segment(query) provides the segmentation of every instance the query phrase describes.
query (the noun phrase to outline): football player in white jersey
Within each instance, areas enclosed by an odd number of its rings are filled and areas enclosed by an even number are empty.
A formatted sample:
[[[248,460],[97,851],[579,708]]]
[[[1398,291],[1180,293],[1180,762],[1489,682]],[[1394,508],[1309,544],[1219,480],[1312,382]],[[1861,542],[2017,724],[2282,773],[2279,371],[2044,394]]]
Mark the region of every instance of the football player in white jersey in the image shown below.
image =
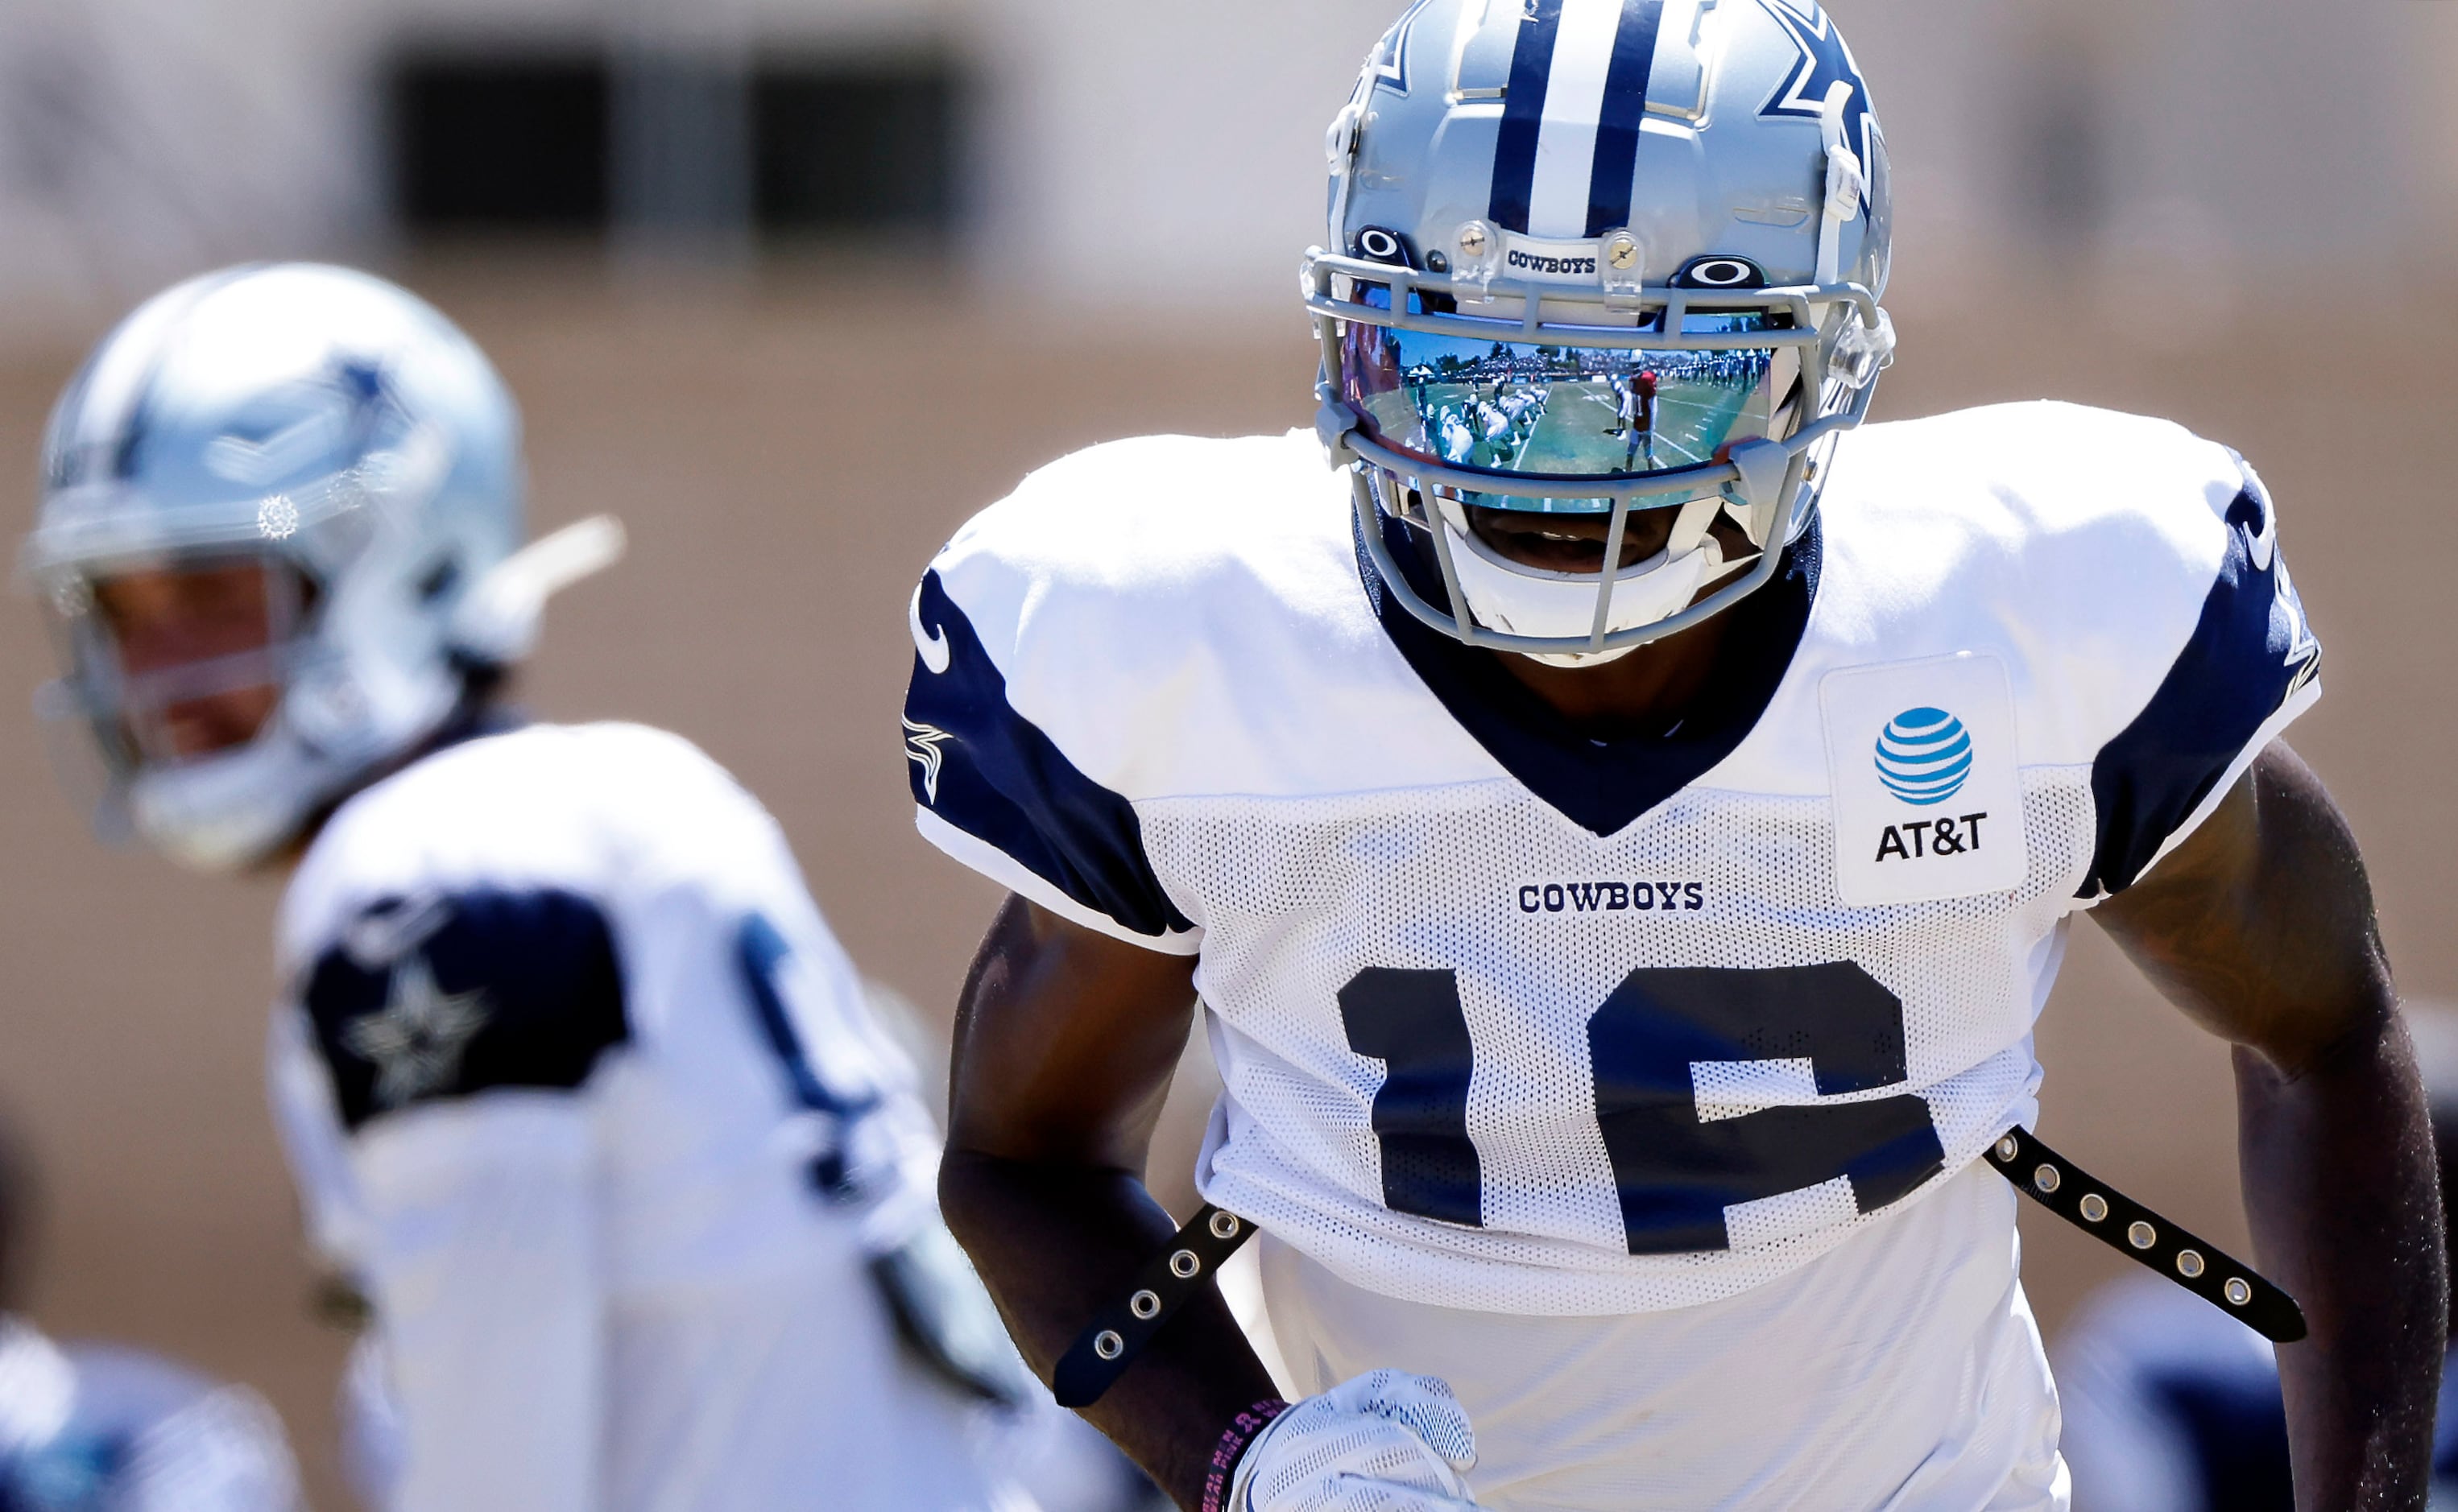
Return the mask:
[[[2032,1028],[2075,919],[2092,915],[2193,1020],[2237,1043],[2244,1184],[2260,1259],[2310,1310],[2311,1340],[2281,1351],[2307,1506],[2414,1506],[2423,1493],[2446,1291],[2426,1116],[2354,844],[2322,786],[2277,737],[2317,697],[2316,656],[2262,485],[2235,453],[2162,423],[2043,403],[1858,429],[1891,349],[1886,151],[1858,66],[1813,0],[1423,0],[1391,31],[1330,131],[1330,245],[1303,265],[1324,362],[1315,435],[1121,442],[1053,465],[959,531],[919,585],[906,731],[923,834],[1011,890],[968,982],[942,1201],[1031,1357],[1080,1401],[1125,1370],[1093,1415],[1190,1509],[2032,1509],[2067,1504],[2054,1392],[2018,1275],[2010,1171],[2217,1305],[2289,1338],[2294,1309],[2260,1275],[2038,1157]],[[1211,1212],[1179,1233],[1136,1183],[1147,1126],[1198,999],[1225,1086],[1197,1174]],[[1551,385],[1550,421],[1508,470],[1462,466],[1439,442],[1486,369]],[[1254,1223],[1272,1325],[1302,1401],[1288,1409],[1215,1297],[1172,1289]],[[1637,471],[1613,426],[1617,383],[1656,374],[1656,463]]]
[[[295,866],[280,913],[272,1093],[316,1244],[373,1306],[365,1382],[399,1424],[399,1441],[362,1458],[398,1467],[377,1498],[395,1512],[797,1508],[964,1512],[1028,1506],[987,1464],[977,1401],[1031,1389],[931,1200],[936,1138],[905,1058],[867,1012],[858,976],[810,900],[781,830],[754,798],[683,738],[634,725],[521,726],[495,700],[554,589],[611,561],[620,534],[601,519],[523,548],[521,447],[513,404],[480,352],[434,310],[376,278],[297,264],[210,274],[156,297],[103,342],[61,399],[48,440],[41,513],[23,556],[64,646],[66,673],[49,698],[103,756],[101,819],[203,871]]]

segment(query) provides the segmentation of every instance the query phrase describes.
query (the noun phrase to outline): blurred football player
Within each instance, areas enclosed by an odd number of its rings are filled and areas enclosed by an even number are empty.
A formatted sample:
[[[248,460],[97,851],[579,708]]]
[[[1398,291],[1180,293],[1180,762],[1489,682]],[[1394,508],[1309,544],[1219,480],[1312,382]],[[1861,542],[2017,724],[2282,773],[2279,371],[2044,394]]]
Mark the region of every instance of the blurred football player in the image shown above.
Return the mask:
[[[1644,371],[1620,376],[1615,380],[1616,401],[1616,427],[1610,433],[1626,439],[1623,471],[1635,470],[1642,450],[1651,468],[1656,465],[1654,436],[1658,378],[1653,372]]]
[[[33,1188],[22,1152],[0,1129],[0,1508],[10,1512],[300,1512],[298,1476],[281,1422],[268,1403],[247,1387],[219,1384],[142,1351],[103,1345],[55,1343],[19,1315]]]
[[[2142,1277],[2110,1283],[2086,1300],[2052,1352],[2078,1507],[2090,1512],[2285,1512],[2296,1506],[2279,1362],[2272,1346],[2176,1289]],[[2449,1202],[2458,1174],[2458,1012],[2447,1005],[2408,1002],[2404,1008],[2427,1089],[2444,1205],[2444,1253],[2458,1236],[2458,1209]],[[2458,1340],[2446,1357],[2433,1445],[2431,1507],[2436,1512],[2458,1510]]]
[[[522,451],[514,405],[480,351],[436,312],[383,280],[330,267],[240,267],[187,282],[149,301],[100,345],[62,397],[47,441],[41,509],[23,560],[59,634],[66,673],[48,701],[102,759],[98,820],[204,872],[292,867],[276,942],[283,999],[272,1024],[272,1093],[316,1243],[372,1306],[371,1356],[353,1378],[399,1422],[360,1448],[399,1512],[788,1507],[986,1509],[1017,1504],[979,1453],[975,1400],[1025,1398],[1031,1383],[934,1210],[935,1131],[769,815],[688,741],[634,724],[523,725],[499,700],[552,590],[612,561],[620,532],[601,518],[524,547]]]
[[[964,1001],[943,1203],[1035,1363],[1121,1362],[1094,1417],[1190,1509],[2053,1508],[2069,1501],[2052,1377],[2018,1277],[2010,1162],[2036,1109],[2032,1029],[2075,918],[2093,917],[2194,1020],[2237,1043],[2245,1190],[2261,1259],[2310,1309],[2312,1342],[2282,1350],[2299,1484],[2315,1506],[2415,1506],[2424,1487],[2445,1301],[2426,1111],[2347,826],[2279,734],[2318,696],[2317,657],[2261,483],[2231,450],[2156,421],[2039,404],[1858,429],[1890,355],[1886,150],[1858,66],[1813,0],[1424,0],[1391,31],[1330,131],[1330,245],[1304,263],[1324,364],[1315,435],[1126,441],[1054,465],[959,531],[918,586],[906,732],[922,832],[1015,894],[988,934]],[[1220,1236],[1257,1224],[1271,1322],[1304,1399],[1287,1407],[1216,1296],[1170,1282],[1204,1263],[1133,1174],[1198,992],[1226,1087],[1198,1172]],[[1554,424],[1506,469],[1463,466],[1438,445],[1462,388],[1402,379],[1504,366],[1552,387]],[[2293,1308],[2146,1221],[2142,1253],[2248,1318]],[[1617,384],[1656,374],[1655,468],[1607,432]]]

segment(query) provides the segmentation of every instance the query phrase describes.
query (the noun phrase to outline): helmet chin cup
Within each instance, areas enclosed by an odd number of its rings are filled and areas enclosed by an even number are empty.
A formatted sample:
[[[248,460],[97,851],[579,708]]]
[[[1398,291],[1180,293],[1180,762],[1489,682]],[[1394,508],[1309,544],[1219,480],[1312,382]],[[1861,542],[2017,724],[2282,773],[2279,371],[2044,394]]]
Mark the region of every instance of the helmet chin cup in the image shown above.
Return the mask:
[[[1724,462],[1677,473],[1620,480],[1565,480],[1550,487],[1564,497],[1609,498],[1627,514],[1649,508],[1678,508],[1675,536],[1696,541],[1700,574],[1677,603],[1651,618],[1629,617],[1622,588],[1635,576],[1678,561],[1671,549],[1614,577],[1613,600],[1599,609],[1604,581],[1600,574],[1551,574],[1511,563],[1491,570],[1516,579],[1556,579],[1582,603],[1582,615],[1560,635],[1516,628],[1555,617],[1505,589],[1497,616],[1473,601],[1469,580],[1489,575],[1464,564],[1484,556],[1456,494],[1490,492],[1521,482],[1416,459],[1391,450],[1364,432],[1359,412],[1325,394],[1316,425],[1333,466],[1348,468],[1360,539],[1382,585],[1396,605],[1421,623],[1464,643],[1566,666],[1594,666],[1701,624],[1771,581],[1780,570],[1784,548],[1802,532],[1812,506],[1810,457],[1865,411],[1865,390],[1859,406],[1803,428],[1785,441],[1758,439],[1733,444]],[[1434,549],[1448,607],[1429,602],[1416,590],[1383,533],[1386,517],[1427,533]],[[1709,531],[1719,512],[1739,511],[1755,555],[1727,558]],[[1695,603],[1689,600],[1720,574],[1730,579]]]
[[[1442,527],[1463,599],[1475,621],[1506,633],[1559,641],[1584,640],[1593,633],[1602,590],[1600,574],[1552,572],[1510,561],[1491,548],[1445,504]],[[1689,606],[1698,590],[1724,567],[1720,545],[1699,526],[1686,550],[1665,549],[1613,575],[1605,627],[1608,633],[1639,629],[1659,622]],[[1531,653],[1541,663],[1563,667],[1596,666],[1622,658],[1636,646],[1607,650]],[[1704,500],[1711,520],[1719,501]]]
[[[146,843],[180,866],[206,874],[240,871],[261,862],[297,836],[310,814],[328,800],[348,774],[315,756],[290,733],[276,729],[240,748],[172,766],[148,767],[129,780],[122,799],[130,827]]]

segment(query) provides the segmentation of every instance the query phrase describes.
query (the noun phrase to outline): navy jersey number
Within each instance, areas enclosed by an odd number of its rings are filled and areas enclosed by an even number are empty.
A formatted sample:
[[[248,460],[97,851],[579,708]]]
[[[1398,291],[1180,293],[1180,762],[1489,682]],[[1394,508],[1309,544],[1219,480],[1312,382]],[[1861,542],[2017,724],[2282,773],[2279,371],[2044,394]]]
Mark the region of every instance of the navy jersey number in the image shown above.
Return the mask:
[[[1856,1103],[1773,1108],[1711,1121],[1702,1119],[1691,1071],[1695,1063],[1807,1061],[1822,1097],[1864,1092],[1904,1082],[1907,1073],[1902,1002],[1854,963],[1748,970],[1641,968],[1631,973],[1590,1019],[1589,1035],[1598,1124],[1613,1166],[1630,1253],[1671,1253],[1727,1249],[1726,1209],[1848,1177],[1861,1212],[1902,1199],[1943,1169],[1943,1149],[1925,1101],[1909,1094]],[[1351,1050],[1385,1062],[1386,1074],[1370,1114],[1381,1150],[1385,1204],[1397,1211],[1469,1226],[1481,1223],[1481,1170],[1465,1116],[1474,1058],[1454,972],[1367,968],[1338,994]]]
[[[788,942],[769,920],[756,913],[745,918],[738,937],[738,962],[742,983],[760,1022],[763,1039],[781,1064],[792,1102],[799,1110],[827,1118],[835,1139],[813,1159],[810,1169],[811,1185],[833,1199],[844,1200],[858,1195],[856,1173],[848,1169],[846,1145],[853,1123],[875,1109],[879,1100],[873,1095],[848,1096],[830,1087],[817,1069],[787,1007],[782,967],[792,953]]]
[[[1371,1122],[1380,1147],[1385,1204],[1394,1210],[1469,1226],[1481,1224],[1481,1173],[1477,1150],[1468,1135],[1466,1119],[1473,1053],[1454,972],[1368,967],[1337,995],[1351,1050],[1385,1062],[1387,1076],[1371,1108]]]

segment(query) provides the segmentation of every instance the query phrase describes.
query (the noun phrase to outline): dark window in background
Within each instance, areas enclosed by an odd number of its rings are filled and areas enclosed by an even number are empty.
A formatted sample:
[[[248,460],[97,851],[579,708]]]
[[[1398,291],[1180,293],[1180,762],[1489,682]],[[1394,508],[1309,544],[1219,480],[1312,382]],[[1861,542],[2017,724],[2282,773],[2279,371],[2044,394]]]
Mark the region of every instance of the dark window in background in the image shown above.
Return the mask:
[[[396,207],[402,222],[412,231],[602,231],[609,215],[610,74],[603,56],[592,52],[564,54],[411,54],[396,65],[390,95]]]
[[[954,67],[946,59],[916,57],[891,60],[780,59],[761,66],[755,74],[752,102],[755,218],[763,231],[825,233],[878,229],[944,230],[954,213],[961,86]]]
[[[428,48],[404,52],[394,67],[389,93],[395,209],[412,236],[467,233],[603,234],[612,212],[613,72],[603,52],[515,52]],[[748,83],[751,213],[759,232],[790,236],[891,231],[932,236],[948,228],[956,206],[966,87],[953,60],[934,55],[840,58],[782,53],[755,60]]]

